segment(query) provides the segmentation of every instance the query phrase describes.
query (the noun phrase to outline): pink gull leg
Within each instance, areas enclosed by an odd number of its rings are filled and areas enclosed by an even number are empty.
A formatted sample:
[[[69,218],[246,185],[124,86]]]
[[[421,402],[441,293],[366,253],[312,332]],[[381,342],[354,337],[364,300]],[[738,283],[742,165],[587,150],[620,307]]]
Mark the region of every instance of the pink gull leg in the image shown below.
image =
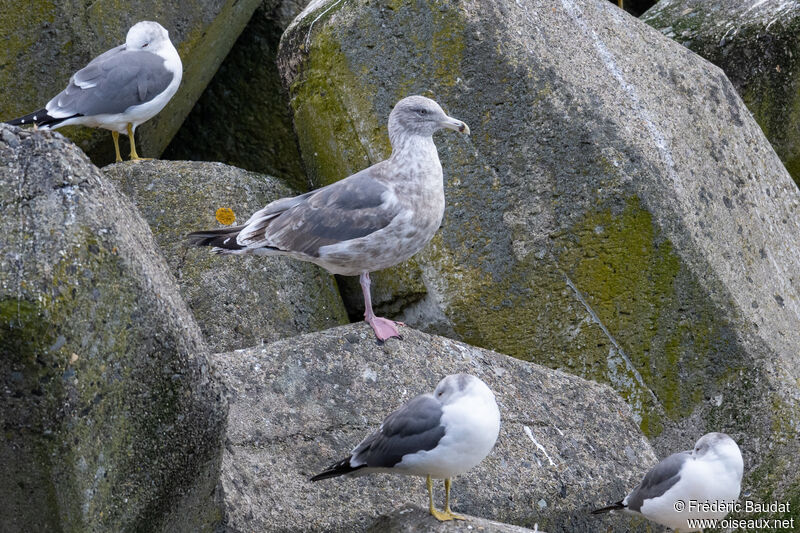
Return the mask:
[[[378,340],[383,341],[392,337],[401,337],[396,325],[405,325],[401,322],[397,322],[384,318],[375,316],[372,307],[370,289],[370,280],[368,271],[360,274],[360,282],[364,296],[365,308],[365,321],[369,323],[373,329]]]

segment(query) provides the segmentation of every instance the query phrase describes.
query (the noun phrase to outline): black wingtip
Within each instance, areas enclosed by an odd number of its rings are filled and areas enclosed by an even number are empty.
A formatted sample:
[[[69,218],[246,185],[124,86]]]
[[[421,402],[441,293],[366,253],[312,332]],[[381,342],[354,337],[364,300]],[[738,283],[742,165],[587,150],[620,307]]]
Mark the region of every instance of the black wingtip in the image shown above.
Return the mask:
[[[76,114],[68,117],[56,118],[49,115],[46,109],[43,108],[32,113],[6,121],[7,124],[16,126],[35,125],[43,127],[54,127],[64,121],[82,115]]]
[[[223,250],[240,250],[245,247],[240,245],[236,242],[236,237],[244,226],[239,226],[213,230],[203,231],[188,233],[186,237],[188,244],[194,246],[212,246]]]
[[[308,479],[309,481],[314,482],[347,474],[367,466],[365,465],[361,465],[354,467],[350,466],[351,456],[332,465],[322,472]]]
[[[596,515],[605,513],[616,510],[622,510],[626,508],[622,500],[615,503],[605,507],[591,511],[591,515]]]

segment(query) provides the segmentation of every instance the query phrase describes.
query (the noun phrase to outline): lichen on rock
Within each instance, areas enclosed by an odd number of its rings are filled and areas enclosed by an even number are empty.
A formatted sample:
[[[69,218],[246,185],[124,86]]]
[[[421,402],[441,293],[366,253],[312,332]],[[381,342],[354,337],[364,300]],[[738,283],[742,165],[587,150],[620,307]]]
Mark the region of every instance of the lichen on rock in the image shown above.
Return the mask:
[[[208,350],[154,243],[149,229],[129,201],[74,146],[57,133],[26,131],[0,124],[0,318],[0,377],[3,393],[0,403],[7,438],[0,444],[0,458],[8,468],[0,483],[4,520],[10,530],[117,531],[144,529],[152,531],[188,531],[206,527],[219,518],[214,498],[226,405],[208,360]],[[175,523],[169,516],[169,510],[182,515]]]

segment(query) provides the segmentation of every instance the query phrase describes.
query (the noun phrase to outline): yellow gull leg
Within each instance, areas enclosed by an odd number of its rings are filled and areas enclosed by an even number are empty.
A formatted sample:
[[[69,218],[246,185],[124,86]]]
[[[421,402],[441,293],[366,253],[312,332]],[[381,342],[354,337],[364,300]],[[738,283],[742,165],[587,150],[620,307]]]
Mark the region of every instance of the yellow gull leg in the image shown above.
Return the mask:
[[[119,144],[119,134],[116,130],[111,132],[114,143],[114,144],[116,156],[116,162],[122,162],[122,158],[120,153]]]
[[[135,143],[134,132],[132,128],[132,123],[127,123],[127,129],[130,142],[131,151],[130,152],[130,158],[132,161],[143,160],[150,160],[150,158],[141,158],[137,153],[135,147]]]
[[[440,521],[449,521],[454,519],[447,513],[439,511],[435,509],[433,499],[433,482],[429,474],[427,477],[427,487],[429,495],[429,511],[431,515],[435,518]]]
[[[450,497],[451,479],[446,477],[445,482],[445,489],[446,493],[445,498],[445,503],[444,514],[449,515],[451,520],[467,520],[467,518],[463,516],[453,513],[450,508]]]

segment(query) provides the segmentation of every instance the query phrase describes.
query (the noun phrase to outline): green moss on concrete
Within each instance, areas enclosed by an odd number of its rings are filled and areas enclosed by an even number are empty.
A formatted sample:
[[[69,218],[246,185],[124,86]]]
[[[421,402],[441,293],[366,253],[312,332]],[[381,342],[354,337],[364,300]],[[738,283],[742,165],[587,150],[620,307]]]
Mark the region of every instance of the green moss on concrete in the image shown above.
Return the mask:
[[[567,245],[558,262],[580,290],[601,322],[623,348],[649,389],[653,391],[658,401],[658,407],[668,419],[677,420],[689,415],[703,399],[706,379],[713,377],[714,370],[706,367],[714,351],[726,344],[726,324],[717,318],[700,287],[672,249],[671,243],[660,235],[649,213],[635,197],[630,199],[621,213],[604,210],[589,216],[572,233],[577,237],[574,247]],[[645,432],[652,436],[660,432],[651,424],[662,425],[652,417],[654,413],[641,412]]]
[[[646,384],[653,381],[653,370],[648,365],[656,332],[655,327],[665,302],[671,301],[674,290],[672,286],[679,268],[678,260],[671,252],[670,243],[656,243],[650,214],[633,200],[620,215],[605,211],[589,216],[575,232],[579,240],[572,249],[562,255],[560,262],[567,268],[568,274],[601,321],[623,347]],[[666,412],[677,407],[678,399],[675,386],[678,339],[673,337],[664,343],[666,360],[664,380],[660,401]]]
[[[0,350],[3,354],[3,361],[17,363],[27,363],[34,359],[36,354],[52,341],[48,329],[43,321],[39,307],[30,302],[13,298],[0,299]]]
[[[25,5],[25,9],[0,9],[0,35],[4,44],[0,49],[0,85],[4,90],[0,97],[0,109],[12,116],[1,118],[6,119],[25,114],[33,110],[26,107],[31,105],[31,97],[41,98],[38,85],[39,77],[23,71],[19,62],[19,55],[34,48],[40,37],[31,25],[52,25],[56,19],[58,11],[55,2],[48,0],[29,0]],[[68,43],[61,50],[67,52]],[[54,66],[57,71],[64,67]],[[43,102],[37,105],[42,106]]]
[[[314,23],[313,32],[308,26],[324,9],[306,16],[292,32],[290,39],[305,42],[310,32],[310,54],[305,57],[290,88],[295,128],[307,172],[312,183],[317,186],[329,184],[390,156],[391,152],[386,123],[391,105],[409,94],[422,93],[433,97],[455,90],[465,49],[464,32],[465,22],[458,10],[448,9],[448,2],[429,0],[420,5],[404,2],[394,2],[385,9],[370,5],[358,10],[345,9],[344,3],[337,5]],[[374,298],[377,312],[392,315],[403,307],[420,300],[426,292],[418,265],[413,259],[406,263],[373,275]],[[379,55],[389,53],[392,41],[383,37],[395,26],[416,29],[411,33],[404,33],[402,38],[415,44],[407,60],[416,64],[414,76],[393,79],[390,87],[377,87],[365,82],[365,74],[381,62]],[[364,310],[357,281],[345,279],[340,281],[351,318],[358,318]],[[388,97],[390,104],[380,106],[381,113],[375,113],[376,103]],[[336,15],[336,24],[324,23]]]
[[[67,431],[73,442],[58,451],[61,461],[58,476],[72,481],[59,487],[65,510],[62,517],[65,530],[84,530],[92,524],[124,524],[131,510],[114,504],[122,497],[128,498],[134,510],[148,497],[141,485],[138,493],[127,492],[123,487],[130,486],[129,479],[137,477],[138,464],[134,447],[141,446],[140,451],[150,447],[150,442],[133,442],[134,436],[154,435],[153,429],[135,428],[138,418],[118,415],[129,411],[138,393],[130,388],[135,365],[131,358],[136,356],[128,337],[135,326],[129,311],[137,306],[137,292],[117,255],[87,232],[82,246],[71,249],[66,257],[53,267],[49,292],[54,296],[47,308],[47,321],[57,327],[64,340],[63,347],[49,356],[63,365],[69,408],[73,418]],[[159,419],[170,419],[174,408],[167,393],[156,404],[164,407],[163,412],[152,412]],[[104,424],[98,428],[97,420],[103,420]]]
[[[44,296],[36,306],[24,300],[7,299],[0,302],[0,325],[4,353],[15,345],[26,384],[41,393],[43,401],[31,415],[38,427],[29,436],[32,447],[42,447],[41,456],[46,458],[30,476],[45,478],[57,502],[50,507],[59,511],[48,519],[55,520],[63,531],[126,530],[138,519],[150,524],[165,512],[148,476],[164,476],[168,470],[152,469],[162,461],[160,439],[172,430],[168,427],[184,409],[180,386],[172,386],[168,364],[157,369],[141,363],[141,340],[133,334],[136,329],[142,291],[111,243],[98,240],[88,228],[80,244],[67,250],[51,270],[48,284],[39,288]],[[159,337],[146,341],[157,345],[171,341]],[[168,487],[178,482],[161,479],[159,485]],[[43,512],[40,502],[32,502],[36,512]]]
[[[632,407],[644,432],[652,437],[660,433],[666,420],[678,420],[690,414],[717,385],[716,371],[707,364],[718,350],[730,350],[725,323],[709,308],[701,289],[653,223],[650,213],[633,197],[619,213],[605,208],[588,215],[571,231],[559,238],[557,258],[527,256],[514,262],[503,274],[453,261],[458,252],[449,249],[438,239],[421,255],[420,261],[434,265],[444,284],[457,284],[459,291],[447,291],[446,311],[457,335],[464,341],[613,385]],[[611,336],[606,335],[597,320]]]
[[[437,92],[444,91],[455,86],[460,75],[460,65],[463,58],[465,47],[464,36],[465,22],[458,10],[450,9],[451,3],[439,0],[426,0],[423,5],[406,2],[396,2],[393,8],[395,12],[393,23],[405,28],[412,28],[416,30],[406,36],[414,46],[411,52],[414,56],[418,75],[404,79],[396,80],[394,92],[397,100],[416,92],[421,78],[435,83]],[[374,32],[376,28],[366,28]]]
[[[297,81],[291,89],[294,120],[302,155],[311,181],[317,186],[326,185],[348,176],[386,157],[392,152],[385,127],[381,128],[375,121],[370,96],[373,90],[357,82],[331,28],[325,27],[314,32],[314,52],[303,67],[301,81]]]

